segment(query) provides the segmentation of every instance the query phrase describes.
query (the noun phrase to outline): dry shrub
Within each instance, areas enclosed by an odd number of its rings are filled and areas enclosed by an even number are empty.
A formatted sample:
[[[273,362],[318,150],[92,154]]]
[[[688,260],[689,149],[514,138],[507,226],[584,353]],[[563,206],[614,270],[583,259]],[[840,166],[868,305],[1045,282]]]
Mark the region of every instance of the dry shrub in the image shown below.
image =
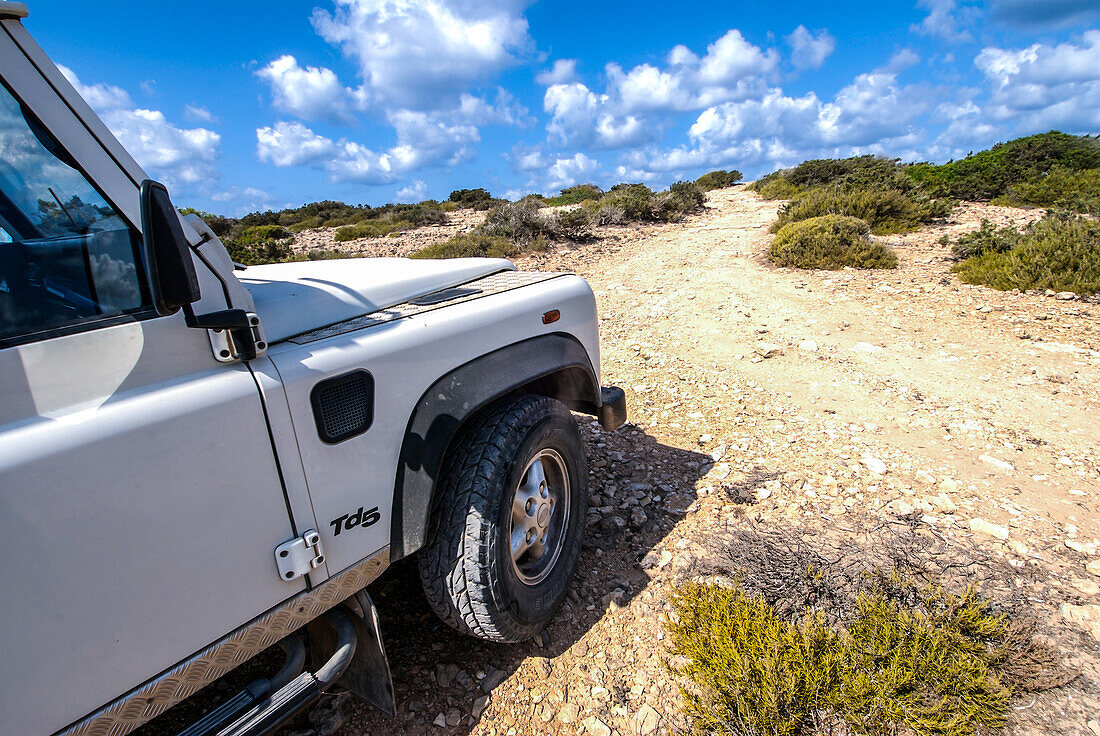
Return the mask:
[[[794,222],[781,227],[768,251],[771,259],[776,265],[800,268],[837,270],[846,266],[856,268],[896,268],[898,260],[895,254],[884,245],[869,238],[869,227],[865,221],[852,217],[836,215],[824,215]]]

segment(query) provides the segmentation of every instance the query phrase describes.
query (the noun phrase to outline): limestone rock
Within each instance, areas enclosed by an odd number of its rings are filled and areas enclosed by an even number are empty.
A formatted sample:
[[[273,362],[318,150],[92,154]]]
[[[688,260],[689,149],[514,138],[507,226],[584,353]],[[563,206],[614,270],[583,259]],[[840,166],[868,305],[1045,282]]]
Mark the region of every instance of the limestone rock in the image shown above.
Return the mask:
[[[970,529],[974,532],[1002,540],[1006,540],[1009,535],[1009,531],[1006,526],[998,525],[981,518],[975,518],[970,520],[969,525]]]

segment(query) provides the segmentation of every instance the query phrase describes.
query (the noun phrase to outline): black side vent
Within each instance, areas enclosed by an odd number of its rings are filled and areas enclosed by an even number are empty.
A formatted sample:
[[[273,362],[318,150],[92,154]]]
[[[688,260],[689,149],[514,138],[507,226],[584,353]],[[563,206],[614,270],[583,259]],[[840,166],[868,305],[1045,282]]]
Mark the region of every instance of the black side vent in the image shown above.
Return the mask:
[[[311,390],[311,400],[318,432],[322,441],[329,444],[340,442],[367,431],[372,424],[374,384],[372,375],[364,370],[359,370],[322,381]]]
[[[454,287],[435,292],[411,300],[407,303],[419,306],[429,306],[442,303],[464,297],[482,293],[482,289],[476,288],[468,288]]]

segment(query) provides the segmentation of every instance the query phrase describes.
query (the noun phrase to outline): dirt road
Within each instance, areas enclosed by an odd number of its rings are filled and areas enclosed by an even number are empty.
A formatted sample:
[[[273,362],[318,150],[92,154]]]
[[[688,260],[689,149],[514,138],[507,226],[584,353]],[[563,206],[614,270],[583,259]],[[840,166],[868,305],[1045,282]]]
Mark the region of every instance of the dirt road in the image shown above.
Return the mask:
[[[1064,687],[1027,697],[1014,706],[1009,733],[1100,734],[1100,636],[1100,521],[1096,513],[1100,490],[1100,303],[960,285],[938,238],[976,228],[981,217],[1021,224],[1039,213],[974,204],[961,206],[949,222],[912,235],[887,238],[901,258],[897,271],[806,272],[774,268],[764,258],[777,205],[737,188],[710,193],[706,211],[679,224],[606,230],[592,243],[525,257],[521,269],[573,269],[591,282],[600,307],[604,381],[626,388],[632,423],[611,435],[584,421],[592,469],[589,538],[576,583],[563,612],[537,642],[513,648],[471,642],[438,625],[415,593],[415,572],[400,564],[377,588],[400,704],[398,717],[390,720],[337,697],[295,727],[304,733],[373,734],[657,733],[676,722],[677,689],[661,664],[667,591],[717,531],[753,525],[855,543],[882,526],[924,527],[950,547],[983,556],[967,573],[993,597],[1026,607],[1076,678]]]

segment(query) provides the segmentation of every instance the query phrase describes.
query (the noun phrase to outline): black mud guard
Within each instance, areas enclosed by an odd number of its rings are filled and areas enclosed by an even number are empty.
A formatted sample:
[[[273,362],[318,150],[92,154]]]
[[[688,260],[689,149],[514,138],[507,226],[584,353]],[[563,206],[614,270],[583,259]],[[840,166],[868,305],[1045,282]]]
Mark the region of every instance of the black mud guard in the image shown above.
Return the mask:
[[[410,418],[405,435],[396,477],[391,527],[391,560],[401,559],[424,545],[427,536],[434,490],[441,465],[452,439],[465,420],[491,401],[512,393],[534,393],[558,399],[574,410],[596,415],[602,404],[600,388],[587,352],[577,339],[568,334],[555,333],[529,339],[494,351],[457,368],[438,380],[421,396]]]

